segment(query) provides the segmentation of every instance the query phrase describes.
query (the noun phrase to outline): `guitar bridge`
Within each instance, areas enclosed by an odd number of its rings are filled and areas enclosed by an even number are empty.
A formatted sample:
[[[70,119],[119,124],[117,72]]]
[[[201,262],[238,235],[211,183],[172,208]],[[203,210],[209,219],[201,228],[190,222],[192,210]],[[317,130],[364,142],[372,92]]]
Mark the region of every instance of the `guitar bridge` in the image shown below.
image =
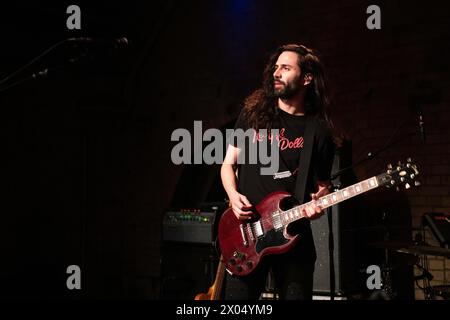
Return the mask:
[[[243,224],[240,224],[239,226],[241,234],[242,240],[244,246],[248,247],[248,241],[245,230],[244,231],[244,227]]]

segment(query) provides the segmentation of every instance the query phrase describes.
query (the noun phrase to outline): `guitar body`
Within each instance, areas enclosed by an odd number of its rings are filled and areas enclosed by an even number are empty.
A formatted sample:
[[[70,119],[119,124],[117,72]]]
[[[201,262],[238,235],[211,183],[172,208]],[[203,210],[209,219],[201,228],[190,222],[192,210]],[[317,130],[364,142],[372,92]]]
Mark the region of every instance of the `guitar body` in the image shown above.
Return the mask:
[[[241,276],[247,275],[254,270],[265,255],[272,254],[279,254],[288,251],[297,241],[299,235],[292,236],[287,233],[286,226],[281,226],[277,221],[277,213],[282,211],[279,204],[285,199],[292,196],[290,193],[282,191],[272,193],[265,197],[255,208],[256,217],[248,221],[237,220],[231,207],[222,214],[219,224],[218,237],[222,254],[226,269],[233,274]]]

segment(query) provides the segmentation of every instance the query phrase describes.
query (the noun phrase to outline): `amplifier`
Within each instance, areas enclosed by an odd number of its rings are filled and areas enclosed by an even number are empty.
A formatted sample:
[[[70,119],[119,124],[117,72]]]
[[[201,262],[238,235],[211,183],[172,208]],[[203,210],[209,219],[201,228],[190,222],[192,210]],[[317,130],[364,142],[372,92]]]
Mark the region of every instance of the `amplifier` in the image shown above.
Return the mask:
[[[163,219],[163,241],[187,242],[192,243],[212,244],[215,239],[215,228],[216,212],[204,212],[200,210],[186,210],[166,212]]]

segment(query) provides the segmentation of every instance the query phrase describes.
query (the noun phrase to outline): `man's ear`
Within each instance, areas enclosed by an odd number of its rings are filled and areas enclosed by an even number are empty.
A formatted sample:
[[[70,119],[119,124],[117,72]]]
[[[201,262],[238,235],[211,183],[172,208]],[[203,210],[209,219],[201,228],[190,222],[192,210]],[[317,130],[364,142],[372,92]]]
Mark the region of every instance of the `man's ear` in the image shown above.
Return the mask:
[[[304,73],[303,80],[303,85],[305,86],[309,85],[312,81],[313,79],[313,75],[310,73],[306,73],[305,75]]]

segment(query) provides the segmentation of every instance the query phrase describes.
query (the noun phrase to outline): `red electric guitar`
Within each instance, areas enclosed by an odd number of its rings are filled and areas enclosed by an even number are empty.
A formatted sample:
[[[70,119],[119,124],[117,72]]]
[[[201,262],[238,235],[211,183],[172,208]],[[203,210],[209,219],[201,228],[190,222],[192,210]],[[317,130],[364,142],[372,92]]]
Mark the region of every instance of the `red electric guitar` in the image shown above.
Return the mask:
[[[282,191],[272,193],[265,197],[255,208],[255,217],[247,221],[238,220],[234,214],[232,208],[227,209],[222,215],[219,223],[218,236],[220,246],[226,269],[232,274],[240,276],[248,275],[254,270],[265,255],[283,253],[289,250],[295,243],[300,235],[290,235],[287,230],[288,225],[297,220],[306,218],[302,211],[313,202],[305,203],[287,210],[281,210],[280,205],[284,198],[293,197],[290,193]],[[316,200],[316,204],[324,209],[331,206],[373,189],[383,186],[393,187],[404,183],[406,189],[410,189],[410,184],[418,174],[417,166],[409,158],[406,164],[399,163],[395,169],[389,164],[387,172],[370,178],[335,192],[331,193]],[[421,183],[414,181],[416,186]]]

